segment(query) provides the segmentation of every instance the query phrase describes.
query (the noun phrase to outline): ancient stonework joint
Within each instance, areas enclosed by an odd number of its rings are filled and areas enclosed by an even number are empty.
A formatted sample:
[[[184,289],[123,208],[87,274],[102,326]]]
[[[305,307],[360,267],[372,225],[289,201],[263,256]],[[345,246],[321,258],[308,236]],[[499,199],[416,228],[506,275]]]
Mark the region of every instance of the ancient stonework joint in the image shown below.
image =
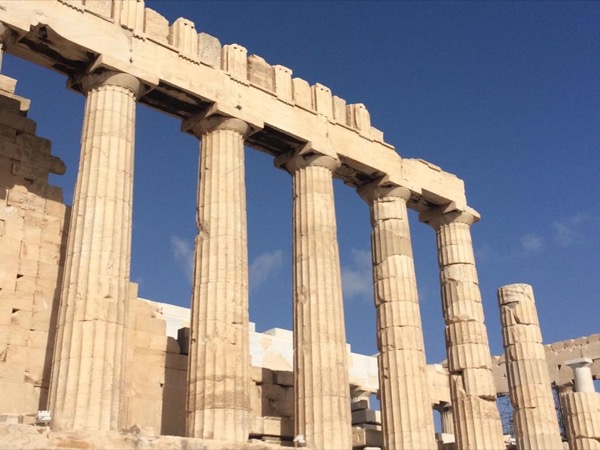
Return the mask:
[[[183,122],[181,127],[183,131],[190,132],[198,137],[217,131],[222,131],[226,130],[230,131],[234,131],[238,133],[245,139],[250,135],[252,130],[249,124],[240,119],[218,115],[207,117],[201,113],[188,118]]]
[[[480,217],[476,211],[468,207],[468,211],[457,209],[453,202],[452,203],[428,210],[420,214],[419,218],[421,222],[429,224],[436,230],[445,225],[454,224],[464,224],[469,226],[478,221]]]
[[[139,79],[129,74],[110,70],[98,69],[100,70],[74,77],[70,81],[70,86],[79,86],[84,93],[86,94],[93,89],[104,86],[118,86],[130,90],[133,94],[137,101],[145,92],[145,86]]]
[[[359,195],[367,204],[371,205],[376,200],[380,200],[389,197],[399,197],[406,201],[407,201],[411,198],[412,192],[407,188],[389,181],[389,177],[386,175],[374,181],[358,187],[357,191]]]
[[[306,147],[290,154],[284,154],[277,157],[274,162],[275,166],[287,170],[290,174],[310,166],[323,167],[328,169],[333,173],[342,165],[339,159],[330,155],[325,154],[311,148],[309,144]]]

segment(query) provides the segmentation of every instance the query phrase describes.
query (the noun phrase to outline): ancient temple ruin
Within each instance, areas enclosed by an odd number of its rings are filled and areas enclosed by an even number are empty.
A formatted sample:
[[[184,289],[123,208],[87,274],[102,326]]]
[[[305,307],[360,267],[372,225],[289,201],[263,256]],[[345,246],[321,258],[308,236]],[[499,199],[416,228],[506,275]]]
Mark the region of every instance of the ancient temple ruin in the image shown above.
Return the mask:
[[[402,158],[371,123],[364,104],[348,104],[321,84],[311,86],[284,66],[272,65],[238,45],[223,45],[182,17],[171,24],[141,0],[0,0],[1,50],[67,75],[70,87],[86,96],[80,162],[73,206],[64,205],[60,189],[48,184],[48,173],[64,174],[65,164],[51,154],[51,142],[36,135],[35,122],[27,116],[29,101],[19,96],[16,81],[0,75],[0,397],[0,446],[130,448],[266,448],[292,446],[319,449],[381,448],[388,449],[501,449],[515,444],[504,436],[495,399],[509,393],[514,409],[516,444],[519,449],[600,449],[600,400],[592,382],[600,373],[600,335],[543,346],[531,286],[511,285],[498,289],[506,354],[495,358],[490,354],[469,227],[480,218],[468,204],[462,180],[423,160]],[[137,102],[181,119],[181,130],[197,137],[201,145],[192,311],[139,298],[130,277],[130,262],[135,114]],[[293,183],[294,329],[255,333],[248,318],[248,269],[244,169],[244,145],[271,154],[276,167],[289,173]],[[347,352],[332,181],[340,178],[371,207],[372,255],[379,355],[375,358]],[[407,214],[409,208],[436,231],[447,350],[447,363],[427,366]],[[561,438],[551,389],[558,389],[568,442]],[[433,408],[441,412],[442,434],[434,433]],[[378,394],[382,411],[371,410],[370,395]]]

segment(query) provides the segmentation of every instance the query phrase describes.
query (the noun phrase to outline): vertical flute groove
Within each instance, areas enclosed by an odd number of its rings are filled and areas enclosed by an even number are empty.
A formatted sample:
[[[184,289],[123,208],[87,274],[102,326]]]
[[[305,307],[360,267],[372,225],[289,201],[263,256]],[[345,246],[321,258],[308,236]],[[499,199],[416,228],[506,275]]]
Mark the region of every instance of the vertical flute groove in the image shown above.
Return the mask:
[[[131,237],[133,168],[124,166],[124,160],[132,166],[134,146],[132,130],[135,122],[135,104],[141,85],[135,78],[129,75],[106,72],[101,75],[87,75],[81,84],[88,84],[81,148],[81,156],[70,226],[51,384],[50,403],[53,416],[52,426],[56,429],[118,430],[120,425],[120,406],[122,380],[124,327],[127,313]]]
[[[202,142],[199,168],[198,204],[197,215],[198,235],[196,239],[194,281],[192,304],[192,323],[188,378],[188,404],[187,432],[189,436],[207,439],[228,440],[244,443],[248,440],[250,403],[249,390],[248,279],[246,204],[245,196],[244,135],[248,126],[236,119],[227,119],[211,123],[209,118],[195,133],[201,136]]]
[[[303,163],[299,169],[290,171],[293,177],[294,293],[294,338],[295,434],[304,436],[308,447],[318,449],[350,449],[352,445],[348,369],[339,260],[333,192],[332,173],[330,168]]]

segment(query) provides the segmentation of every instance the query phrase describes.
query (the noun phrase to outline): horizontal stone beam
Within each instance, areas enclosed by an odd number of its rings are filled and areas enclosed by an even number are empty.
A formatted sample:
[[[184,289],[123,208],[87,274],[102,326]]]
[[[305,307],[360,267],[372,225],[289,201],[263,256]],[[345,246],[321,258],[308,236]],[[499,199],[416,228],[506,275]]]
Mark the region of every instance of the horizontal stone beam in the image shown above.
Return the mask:
[[[204,33],[197,34],[193,22],[180,18],[171,25],[155,11],[143,8],[143,2],[132,3],[118,14],[96,1],[88,6],[80,0],[30,0],[23,2],[0,0],[0,20],[15,34],[14,43],[6,46],[7,52],[75,78],[90,68],[117,70],[137,76],[149,90],[140,102],[185,120],[195,114],[219,114],[238,118],[249,123],[256,132],[247,141],[248,145],[274,155],[309,145],[318,152],[339,157],[343,164],[335,175],[354,187],[386,175],[389,182],[407,187],[414,194],[408,206],[422,212],[430,208],[451,203],[459,210],[465,210],[467,205],[462,180],[425,161],[401,158],[390,144],[383,141],[383,133],[370,126],[370,115],[363,105],[348,105],[323,85],[310,86],[302,80],[291,78],[291,70],[281,66],[271,66],[261,58],[253,55],[248,58],[244,48],[236,44],[220,47],[219,41]]]

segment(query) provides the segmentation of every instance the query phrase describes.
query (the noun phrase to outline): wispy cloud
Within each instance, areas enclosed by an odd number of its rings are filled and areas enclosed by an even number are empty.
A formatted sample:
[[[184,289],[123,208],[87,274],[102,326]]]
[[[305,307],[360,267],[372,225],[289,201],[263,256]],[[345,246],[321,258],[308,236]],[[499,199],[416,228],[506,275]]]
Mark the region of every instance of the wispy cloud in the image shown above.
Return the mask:
[[[556,221],[552,224],[553,238],[555,243],[560,246],[565,247],[579,241],[582,237],[578,227],[584,223],[587,218],[584,214],[579,214],[574,216]]]
[[[490,260],[496,259],[498,257],[497,253],[494,249],[490,244],[486,242],[481,246],[475,248],[475,256],[478,262],[486,262]]]
[[[192,283],[193,279],[194,253],[194,248],[193,244],[175,235],[171,237],[171,248],[173,256],[175,260],[185,272],[185,274],[189,282]]]
[[[249,280],[251,289],[255,289],[262,285],[266,280],[277,273],[281,267],[283,259],[283,252],[280,248],[276,250],[264,252],[254,259],[249,268]]]
[[[350,264],[343,264],[341,272],[344,298],[348,299],[358,297],[362,297],[371,300],[373,295],[372,272],[371,251],[352,249],[352,252]]]
[[[527,254],[534,253],[538,252],[542,250],[544,246],[544,240],[542,236],[538,234],[534,233],[530,233],[525,235],[520,238],[520,242],[522,251]]]

